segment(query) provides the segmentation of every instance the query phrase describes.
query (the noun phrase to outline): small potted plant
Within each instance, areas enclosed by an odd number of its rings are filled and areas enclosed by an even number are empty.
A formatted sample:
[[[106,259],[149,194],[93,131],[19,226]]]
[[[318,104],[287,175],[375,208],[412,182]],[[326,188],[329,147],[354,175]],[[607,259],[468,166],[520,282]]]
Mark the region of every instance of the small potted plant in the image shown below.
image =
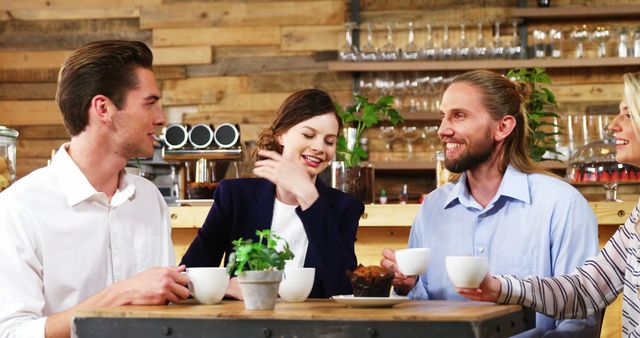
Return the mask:
[[[385,96],[380,98],[375,102],[369,102],[368,97],[354,94],[355,104],[344,109],[336,102],[336,110],[346,128],[346,132],[338,137],[336,153],[339,161],[332,164],[332,186],[338,189],[351,194],[365,203],[374,203],[373,187],[374,183],[374,173],[372,165],[363,166],[362,162],[368,155],[359,142],[363,133],[366,129],[376,125],[383,119],[389,120],[394,127],[398,122],[404,121],[400,113],[391,106],[393,102],[393,96]]]
[[[278,291],[279,284],[282,279],[282,273],[286,261],[294,257],[287,242],[267,229],[255,231],[259,238],[258,242],[254,243],[251,239],[247,240],[240,238],[232,242],[235,251],[230,254],[227,269],[230,275],[236,275],[244,298],[245,310],[261,310],[274,309]],[[282,249],[278,249],[278,242],[283,242]]]

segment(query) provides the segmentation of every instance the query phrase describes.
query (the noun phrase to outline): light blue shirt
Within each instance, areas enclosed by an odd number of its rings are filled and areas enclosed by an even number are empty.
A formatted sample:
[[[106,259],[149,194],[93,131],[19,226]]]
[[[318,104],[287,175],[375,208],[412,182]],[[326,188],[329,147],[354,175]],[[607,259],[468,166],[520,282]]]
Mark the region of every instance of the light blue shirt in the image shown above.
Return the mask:
[[[484,209],[473,197],[468,189],[466,175],[462,175],[457,184],[450,183],[430,193],[421,205],[410,232],[409,247],[431,247],[431,260],[427,273],[420,276],[419,281],[409,295],[411,299],[464,300],[455,290],[447,275],[445,264],[445,256],[484,256],[488,258],[490,272],[495,275],[510,274],[521,278],[530,275],[545,277],[570,273],[587,259],[598,254],[597,223],[594,213],[585,198],[572,186],[561,180],[545,174],[525,174],[508,165],[496,195]],[[526,336],[537,336],[558,326],[558,330],[566,329],[577,336],[585,336],[594,329],[595,321],[592,317],[586,321],[568,320],[555,322],[552,318],[536,314],[536,332],[528,331]]]

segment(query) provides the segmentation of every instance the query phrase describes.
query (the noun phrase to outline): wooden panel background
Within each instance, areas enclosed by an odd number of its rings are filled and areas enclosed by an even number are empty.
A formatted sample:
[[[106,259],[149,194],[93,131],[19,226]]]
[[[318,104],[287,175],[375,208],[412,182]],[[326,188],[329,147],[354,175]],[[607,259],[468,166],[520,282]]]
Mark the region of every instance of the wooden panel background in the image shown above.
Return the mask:
[[[241,123],[243,140],[253,139],[269,122],[273,113],[285,97],[295,90],[309,87],[327,89],[339,103],[348,102],[352,83],[351,75],[346,73],[327,73],[326,68],[327,52],[336,51],[343,43],[343,24],[349,16],[348,0],[328,0],[271,1],[267,0],[224,1],[180,0],[0,0],[0,124],[19,129],[21,133],[18,143],[18,177],[46,164],[51,152],[68,139],[54,98],[57,74],[60,64],[71,51],[90,41],[102,39],[133,39],[146,42],[152,47],[156,58],[155,68],[165,107],[195,111],[184,114],[183,121],[193,124],[203,122],[215,124],[226,122]],[[458,42],[459,21],[467,22],[469,40],[476,38],[476,21],[485,21],[484,39],[491,39],[490,24],[497,20],[504,22],[502,31],[505,41],[510,38],[509,11],[516,4],[514,0],[360,0],[361,20],[382,25],[388,21],[396,23],[395,41],[398,46],[405,45],[407,20],[416,22],[416,41],[420,46],[425,38],[425,23],[434,24],[434,38],[438,41],[442,34],[442,26],[446,21],[450,26],[451,43]],[[621,96],[621,75],[628,71],[639,71],[638,66],[582,69],[554,69],[549,71],[555,83],[552,88],[561,104],[560,113],[583,113],[595,105],[614,107]],[[404,183],[408,183],[412,201],[434,186],[433,172],[413,171],[377,172],[376,191],[385,186],[392,202]],[[536,21],[528,29],[557,27],[569,31],[575,24],[606,24],[615,29],[622,27],[636,28],[640,21],[631,17],[621,20],[603,19]],[[598,6],[635,4],[638,0],[554,0],[553,6]],[[384,146],[376,130],[369,130],[367,136],[372,157],[383,158]],[[415,144],[417,161],[430,161],[433,154],[423,139]],[[397,158],[407,158],[406,145],[398,139],[394,145]],[[375,29],[374,40],[379,46],[384,38],[384,30]],[[437,125],[436,120],[406,122],[420,126]],[[567,42],[562,49],[568,53],[573,47]],[[386,236],[387,229],[379,229],[379,237]],[[611,39],[608,47],[614,49],[616,39]],[[595,49],[590,45],[586,54],[592,55]],[[529,0],[529,6],[535,6],[535,1]]]

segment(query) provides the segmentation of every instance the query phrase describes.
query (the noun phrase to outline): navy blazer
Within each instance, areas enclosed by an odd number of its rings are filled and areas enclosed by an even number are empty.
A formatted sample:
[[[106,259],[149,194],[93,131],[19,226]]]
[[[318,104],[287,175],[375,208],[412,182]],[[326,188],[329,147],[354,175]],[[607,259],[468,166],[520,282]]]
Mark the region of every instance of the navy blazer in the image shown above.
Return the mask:
[[[352,196],[327,186],[318,179],[315,184],[320,196],[310,207],[303,211],[299,207],[295,209],[302,222],[309,241],[304,266],[316,268],[314,284],[309,297],[316,298],[326,298],[334,295],[349,294],[353,293],[350,281],[345,271],[355,269],[357,262],[354,247],[359,219],[364,211],[364,204]],[[182,259],[181,264],[191,267],[219,266],[223,255],[227,266],[228,255],[233,251],[232,241],[240,238],[258,240],[255,230],[270,229],[272,221],[276,186],[270,181],[260,178],[243,178],[221,181],[214,193],[214,202],[203,225]]]

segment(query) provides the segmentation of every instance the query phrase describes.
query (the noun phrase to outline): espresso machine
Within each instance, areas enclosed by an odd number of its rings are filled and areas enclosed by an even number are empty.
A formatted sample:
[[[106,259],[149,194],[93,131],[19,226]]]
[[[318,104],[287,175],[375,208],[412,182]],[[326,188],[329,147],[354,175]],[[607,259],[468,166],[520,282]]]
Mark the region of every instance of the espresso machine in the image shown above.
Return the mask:
[[[225,172],[231,172],[235,177],[239,177],[238,162],[242,160],[243,151],[241,146],[239,126],[234,124],[224,123],[215,127],[207,124],[199,124],[192,126],[181,124],[170,124],[164,129],[163,136],[162,158],[168,163],[178,163],[177,179],[180,189],[176,203],[188,203],[197,200],[204,201],[213,199],[213,192]]]

